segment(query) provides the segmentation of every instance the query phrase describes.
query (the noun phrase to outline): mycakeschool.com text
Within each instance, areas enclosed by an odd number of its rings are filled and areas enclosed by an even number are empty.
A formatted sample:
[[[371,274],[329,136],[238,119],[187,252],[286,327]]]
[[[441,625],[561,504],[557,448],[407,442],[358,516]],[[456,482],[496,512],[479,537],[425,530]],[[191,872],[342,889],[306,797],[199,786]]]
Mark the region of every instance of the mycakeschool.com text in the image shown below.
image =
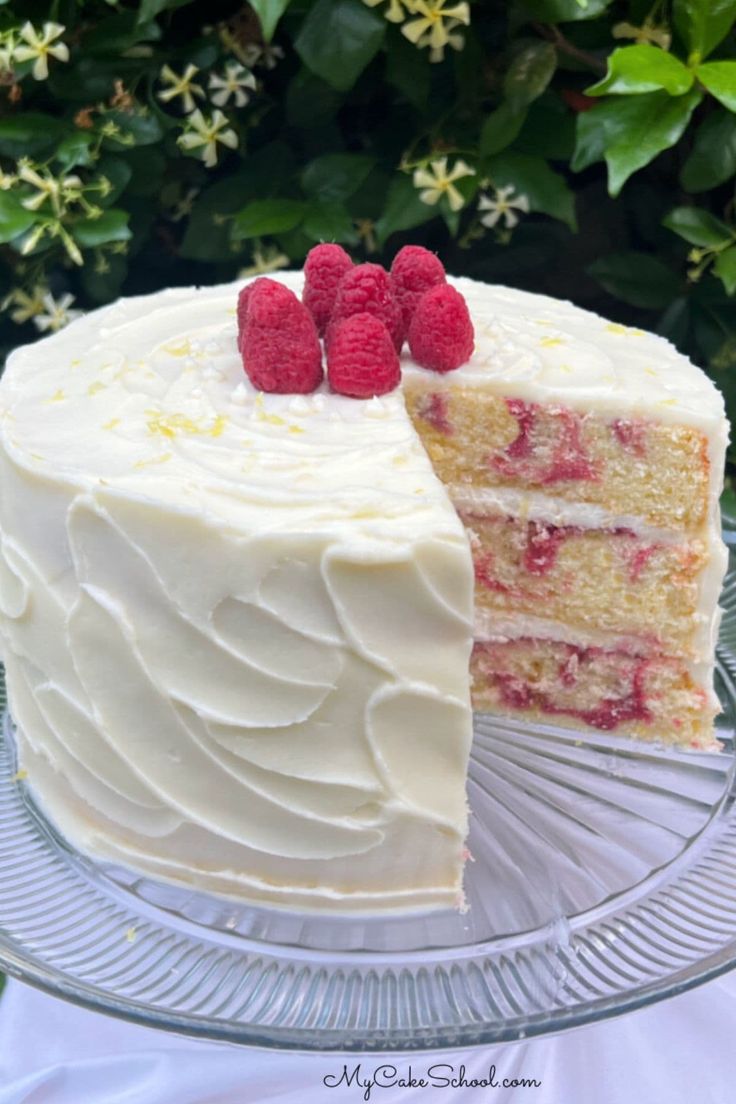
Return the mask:
[[[497,1089],[530,1089],[530,1099],[534,1098],[534,1090],[541,1088],[542,1081],[533,1077],[504,1077],[492,1063],[487,1069],[469,1073],[464,1064],[454,1065],[437,1061],[425,1067],[412,1064],[402,1067],[389,1063],[372,1066],[359,1062],[354,1064],[345,1064],[323,1076],[322,1083],[326,1088],[338,1090],[337,1097],[347,1093],[353,1100],[359,1093],[359,1098],[368,1103],[381,1090],[394,1088],[418,1090],[418,1099],[423,1091],[430,1095],[433,1090],[476,1089],[490,1094]]]

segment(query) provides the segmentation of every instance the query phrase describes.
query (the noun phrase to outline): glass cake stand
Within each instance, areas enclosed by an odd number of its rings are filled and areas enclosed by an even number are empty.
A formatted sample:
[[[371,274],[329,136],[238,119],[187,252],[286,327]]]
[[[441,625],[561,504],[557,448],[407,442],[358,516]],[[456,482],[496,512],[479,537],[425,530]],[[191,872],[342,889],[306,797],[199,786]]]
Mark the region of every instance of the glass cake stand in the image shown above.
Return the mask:
[[[685,753],[617,738],[477,716],[468,784],[472,814],[466,887],[470,909],[464,915],[450,910],[390,918],[318,916],[250,906],[156,882],[75,855],[40,816],[15,768],[12,724],[6,713],[0,751],[0,964],[10,975],[93,1009],[159,1028],[241,1044],[310,1050],[409,1050],[486,1044],[554,1032],[639,1008],[704,982],[736,965],[736,790],[733,735],[736,718],[736,571],[733,564],[725,586],[717,688],[725,710],[719,722],[721,753]]]

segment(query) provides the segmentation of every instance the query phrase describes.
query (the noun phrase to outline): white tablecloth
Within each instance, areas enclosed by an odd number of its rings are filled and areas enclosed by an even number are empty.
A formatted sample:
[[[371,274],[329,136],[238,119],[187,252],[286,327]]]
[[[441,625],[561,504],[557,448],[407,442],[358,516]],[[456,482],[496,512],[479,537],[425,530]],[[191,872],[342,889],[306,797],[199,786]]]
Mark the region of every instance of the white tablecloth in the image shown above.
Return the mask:
[[[77,1008],[11,981],[0,999],[0,1104],[261,1104],[272,1100],[284,1104],[333,1104],[364,1100],[365,1088],[339,1082],[335,1088],[326,1087],[324,1079],[339,1081],[345,1064],[349,1074],[358,1063],[363,1083],[380,1067],[379,1080],[391,1081],[390,1065],[396,1067],[396,1076],[423,1078],[435,1064],[452,1065],[457,1078],[465,1064],[464,1080],[487,1079],[494,1064],[497,1087],[373,1087],[368,1098],[378,1104],[445,1102],[515,1104],[732,1104],[736,1099],[736,972],[687,994],[621,1018],[553,1037],[457,1053],[369,1056],[306,1055],[251,1050],[194,1041],[121,1022]],[[536,1079],[540,1087],[503,1088],[503,1078]],[[434,1075],[451,1076],[445,1067]]]

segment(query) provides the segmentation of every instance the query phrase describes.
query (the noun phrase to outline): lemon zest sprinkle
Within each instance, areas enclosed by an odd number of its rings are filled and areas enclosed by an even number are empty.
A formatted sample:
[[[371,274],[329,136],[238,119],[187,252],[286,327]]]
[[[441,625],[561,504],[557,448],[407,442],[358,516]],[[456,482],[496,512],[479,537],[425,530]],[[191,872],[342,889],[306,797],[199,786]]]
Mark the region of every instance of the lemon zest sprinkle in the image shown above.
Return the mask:
[[[135,463],[134,468],[139,469],[149,466],[164,463],[172,458],[172,453],[164,453],[157,456],[141,460]]]
[[[168,438],[175,438],[177,434],[206,435],[217,437],[221,436],[227,423],[227,415],[217,415],[211,425],[204,425],[180,413],[166,415],[154,410],[149,410],[145,412],[149,417],[147,424],[150,433],[161,435]]]
[[[177,357],[187,356],[191,354],[191,347],[189,339],[185,337],[173,341],[163,346],[164,350],[172,356]]]
[[[254,410],[256,419],[270,424],[281,426],[286,425],[285,420],[277,415],[267,413],[264,408],[263,392],[259,392],[256,397],[254,404]]]
[[[106,430],[111,430],[115,428],[120,422],[120,418],[114,417],[100,427]]]

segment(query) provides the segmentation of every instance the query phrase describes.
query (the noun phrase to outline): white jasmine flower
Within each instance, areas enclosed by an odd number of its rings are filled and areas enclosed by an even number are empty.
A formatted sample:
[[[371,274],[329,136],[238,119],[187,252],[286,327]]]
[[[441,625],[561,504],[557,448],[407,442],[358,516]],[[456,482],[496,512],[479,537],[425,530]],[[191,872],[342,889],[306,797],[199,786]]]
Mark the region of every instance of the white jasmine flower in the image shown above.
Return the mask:
[[[470,22],[470,8],[467,2],[455,3],[448,7],[448,0],[412,0],[410,12],[418,18],[407,20],[401,29],[405,37],[419,47],[429,46],[431,60],[438,61],[442,59],[445,46],[450,45],[457,49],[462,49],[463,41],[461,36],[453,34],[454,29],[461,24],[467,26]]]
[[[290,258],[273,246],[264,248],[258,247],[254,249],[252,256],[252,264],[241,269],[238,274],[238,278],[245,278],[264,274],[288,267],[290,263]]]
[[[461,26],[461,21],[457,20],[450,20],[447,24],[447,37],[445,41],[438,46],[433,46],[431,31],[419,39],[416,44],[419,49],[429,47],[429,57],[430,63],[440,63],[444,58],[444,52],[446,47],[450,47],[459,52],[464,48],[465,42],[464,35],[457,33],[453,33],[456,27]]]
[[[246,66],[251,67],[258,66],[270,70],[274,69],[278,63],[284,56],[284,50],[279,45],[250,43],[238,49],[238,54]]]
[[[170,86],[156,94],[162,102],[167,103],[177,98],[181,98],[184,111],[188,114],[195,110],[195,104],[194,95],[204,99],[205,94],[202,86],[193,82],[193,78],[199,71],[197,67],[189,63],[180,77],[170,66],[164,65],[160,72],[160,80]]]
[[[389,0],[389,5],[388,10],[384,12],[384,16],[387,20],[396,23],[402,23],[406,17],[405,7],[410,12],[413,7],[413,0]],[[363,3],[370,7],[375,7],[384,2],[384,0],[363,0]]]
[[[13,39],[12,32],[7,32],[0,39],[0,74],[4,75],[12,72],[13,66],[14,49],[15,47]]]
[[[65,30],[65,26],[52,22],[43,23],[42,33],[37,32],[29,20],[20,29],[19,36],[25,44],[16,45],[13,52],[15,60],[22,63],[36,58],[32,73],[35,80],[40,81],[47,79],[48,75],[48,56],[53,57],[62,62],[67,62],[69,58],[69,51],[67,45],[61,42],[55,42]]]
[[[256,89],[256,82],[252,73],[243,66],[236,62],[231,62],[226,65],[224,77],[213,73],[209,80],[210,96],[213,103],[218,107],[224,107],[232,96],[237,107],[244,107],[250,98],[246,89]]]
[[[200,188],[194,187],[188,190],[174,206],[169,217],[172,222],[177,222],[187,217],[192,213],[194,201],[200,192]]]
[[[485,227],[494,228],[502,218],[507,229],[512,229],[520,222],[516,210],[525,213],[529,212],[529,201],[526,195],[514,195],[515,190],[513,185],[494,189],[494,198],[484,195],[479,198],[478,210],[488,212],[479,219]]]
[[[56,332],[65,326],[75,318],[81,316],[84,312],[80,310],[73,310],[69,309],[75,300],[74,296],[69,293],[64,294],[57,302],[49,292],[44,295],[42,301],[44,312],[33,316],[33,323],[40,332]]]
[[[42,170],[42,174],[33,169],[29,162],[22,160],[19,164],[18,179],[30,184],[36,189],[35,194],[20,201],[27,210],[36,211],[49,199],[55,213],[60,215],[62,206],[62,198],[74,198],[74,194],[83,187],[81,179],[75,175],[57,179],[47,170]]]
[[[15,309],[9,312],[10,319],[17,324],[22,324],[30,320],[44,311],[44,297],[48,292],[48,288],[41,284],[37,284],[29,293],[19,288],[12,290],[6,297],[2,304],[2,309],[5,310],[14,305]]]
[[[448,157],[441,157],[430,162],[429,168],[417,168],[413,174],[413,183],[415,187],[420,189],[420,200],[429,205],[436,205],[443,196],[447,197],[451,210],[458,211],[464,206],[465,201],[459,190],[455,187],[454,182],[464,177],[475,175],[475,170],[471,168],[461,159],[457,160],[452,168],[448,173],[447,166]]]
[[[186,130],[177,140],[178,145],[187,152],[201,148],[196,155],[203,161],[206,167],[211,168],[217,164],[217,142],[221,143],[231,149],[237,148],[238,140],[236,132],[228,126],[228,120],[220,110],[215,110],[210,119],[206,118],[200,110],[195,110],[186,120]]]
[[[612,30],[613,37],[617,39],[633,39],[636,44],[651,44],[659,47],[666,51],[671,47],[671,35],[666,27],[655,25],[648,17],[640,27],[625,21],[615,24]]]

